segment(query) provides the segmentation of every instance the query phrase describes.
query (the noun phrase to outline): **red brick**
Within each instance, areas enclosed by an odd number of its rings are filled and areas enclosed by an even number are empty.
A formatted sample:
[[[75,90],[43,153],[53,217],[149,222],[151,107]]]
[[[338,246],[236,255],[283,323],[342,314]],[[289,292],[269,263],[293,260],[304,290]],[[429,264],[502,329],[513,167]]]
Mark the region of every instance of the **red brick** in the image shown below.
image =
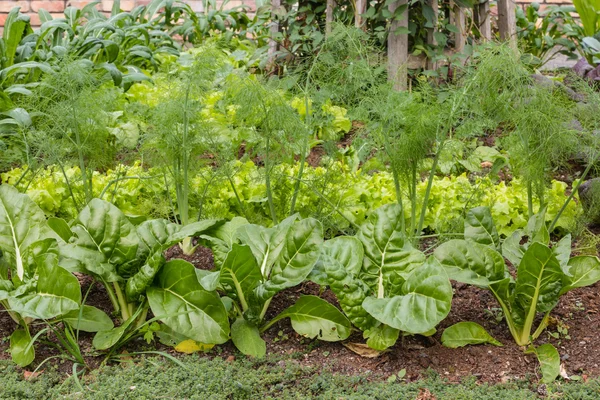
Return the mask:
[[[65,2],[60,0],[41,1],[37,0],[31,0],[31,10],[34,12],[38,12],[41,8],[51,13],[54,12],[60,12],[64,11],[65,7]]]
[[[29,11],[29,2],[27,1],[0,1],[0,12],[4,12],[8,13],[10,11],[15,7],[21,7],[19,12],[26,13]],[[4,22],[3,20],[2,25]]]

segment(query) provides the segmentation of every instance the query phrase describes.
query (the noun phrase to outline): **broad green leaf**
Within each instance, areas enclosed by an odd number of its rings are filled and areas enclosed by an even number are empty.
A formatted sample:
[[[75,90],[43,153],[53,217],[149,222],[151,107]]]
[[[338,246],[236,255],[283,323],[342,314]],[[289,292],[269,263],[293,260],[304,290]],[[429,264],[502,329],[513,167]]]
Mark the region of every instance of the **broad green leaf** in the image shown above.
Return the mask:
[[[268,280],[264,282],[253,291],[253,295],[259,303],[262,303],[284,289],[295,286],[303,282],[311,271],[319,257],[319,250],[323,240],[323,235],[322,226],[320,222],[312,218],[308,218],[294,223],[288,231],[280,253],[274,263]]]
[[[73,235],[73,233],[70,228],[66,221],[60,218],[52,217],[47,220],[48,225],[64,242],[68,242]]]
[[[196,274],[199,281],[203,288],[208,291],[216,291],[219,287],[219,283],[221,272],[219,271],[208,271],[200,269],[196,269]]]
[[[445,269],[450,279],[469,284],[472,284],[483,288],[487,288],[491,282],[501,280],[510,276],[503,259],[501,255],[490,247],[482,244],[465,240],[451,240],[444,243],[434,250],[434,256]]]
[[[533,242],[525,253],[517,270],[517,276],[514,294],[513,308],[522,321],[532,321],[535,317],[536,313],[544,313],[549,311],[555,306],[558,301],[560,291],[563,285],[563,274],[558,261],[550,248],[539,242]]]
[[[45,214],[27,195],[19,193],[15,188],[7,184],[2,184],[0,187],[0,249],[2,249],[2,257],[4,262],[12,268],[14,268],[15,275],[21,280],[23,280],[27,266],[27,259],[26,255],[29,249],[35,242],[53,236],[52,232],[47,225]]]
[[[600,280],[600,261],[598,257],[588,256],[578,256],[570,259],[568,263],[568,270],[569,274],[566,285],[561,289],[561,294],[565,293],[570,290],[575,288],[588,286],[592,285]]]
[[[123,336],[133,321],[133,316],[119,326],[109,330],[105,330],[97,332],[93,339],[92,344],[95,349],[100,350],[106,350],[111,348],[116,345]]]
[[[473,322],[460,322],[445,329],[442,335],[441,340],[443,345],[450,348],[454,348],[463,347],[467,345],[486,344],[491,344],[497,346],[502,346],[502,344],[491,336],[481,325]]]
[[[173,330],[199,342],[209,344],[220,344],[226,342],[229,338],[230,329],[227,312],[217,293],[204,290],[197,279],[194,266],[184,260],[171,260],[165,264],[155,279],[155,284],[147,289],[147,295],[153,314]]]
[[[401,294],[388,298],[379,298],[367,297],[363,303],[365,310],[380,322],[407,333],[416,334],[424,333],[436,327],[438,323],[446,317],[450,310],[452,295],[452,287],[444,270],[434,258],[430,257],[426,263],[412,272],[403,285]]]
[[[215,263],[218,269],[225,260],[234,243],[237,241],[237,232],[240,227],[248,224],[248,221],[244,218],[238,216],[218,227],[214,231],[210,231],[200,237],[210,242],[210,246],[213,252]]]
[[[295,215],[287,218],[275,227],[271,228],[266,228],[259,225],[250,224],[239,227],[237,235],[241,242],[249,246],[260,268],[262,274],[264,278],[268,278],[273,265],[280,255],[285,245],[288,232],[297,217]]]
[[[10,350],[12,359],[14,363],[21,367],[24,367],[32,363],[35,358],[35,352],[31,337],[28,331],[21,329],[19,329],[14,331],[10,337]]]
[[[519,265],[523,256],[526,250],[520,243],[525,233],[523,230],[517,230],[505,239],[502,245],[502,255],[515,267]]]
[[[548,245],[550,238],[548,230],[546,226],[545,217],[546,210],[544,207],[539,213],[534,215],[530,218],[526,227],[525,232],[529,238],[529,242],[538,242],[543,244]]]
[[[399,204],[389,204],[381,207],[374,211],[358,233],[357,237],[363,244],[365,254],[362,273],[359,277],[377,293],[377,297],[381,298],[385,296],[385,284],[390,273],[395,272],[405,278],[411,271],[425,262],[425,256],[420,252],[412,247],[401,230],[401,221],[402,216]]]
[[[223,223],[225,221],[221,220],[210,219],[206,220],[199,221],[186,225],[177,231],[171,234],[168,239],[168,241],[163,245],[168,248],[180,242],[189,237],[195,237],[200,236],[207,231],[213,229]]]
[[[14,288],[13,284],[10,280],[0,279],[0,301],[8,299],[9,295],[10,292],[14,290]]]
[[[321,249],[323,256],[319,258],[317,263],[311,272],[308,278],[312,281],[320,285],[324,286],[329,284],[323,261],[326,257],[330,257],[337,261],[347,272],[357,277],[362,267],[364,256],[364,250],[362,244],[357,238],[348,236],[341,236],[330,240],[325,241]]]
[[[137,255],[138,259],[143,260],[159,250],[164,249],[165,245],[169,242],[169,238],[180,230],[181,226],[164,219],[152,219],[143,222],[136,227],[137,234],[140,240],[140,244],[137,251]]]
[[[569,263],[571,252],[571,234],[568,234],[560,240],[557,244],[553,246],[552,250],[561,267],[562,271],[568,276],[570,275],[568,263]]]
[[[346,315],[355,326],[364,331],[375,326],[377,323],[374,319],[362,306],[364,299],[372,293],[371,289],[361,280],[347,271],[343,264],[335,258],[326,253],[321,255],[319,262],[328,285],[336,296],[342,309]]]
[[[290,318],[293,328],[298,334],[312,339],[315,338],[326,341],[338,341],[347,339],[351,332],[351,325],[349,320],[334,306],[328,302],[316,296],[301,296],[296,303],[282,312],[273,319],[270,324],[284,318]]]
[[[536,355],[540,363],[540,367],[542,374],[542,383],[552,383],[560,375],[560,356],[556,348],[548,343],[537,347],[538,348],[533,347],[530,351],[533,351]]]
[[[243,354],[259,358],[266,356],[266,342],[261,337],[258,327],[242,318],[238,318],[231,326],[231,337],[233,342],[237,349],[241,351]]]
[[[128,301],[135,302],[139,300],[140,296],[144,295],[146,289],[152,282],[154,278],[166,261],[161,250],[159,250],[147,259],[145,263],[137,272],[137,273],[127,280],[126,287],[126,294]]]
[[[63,321],[70,325],[73,329],[88,332],[92,332],[107,331],[113,329],[114,325],[109,316],[104,312],[93,306],[83,305],[83,310],[74,310],[66,314],[62,318]]]
[[[467,211],[464,226],[464,233],[465,239],[484,245],[489,246],[494,249],[499,248],[500,242],[499,236],[490,211],[489,207],[477,207]]]
[[[262,280],[262,276],[259,268],[249,246],[243,245],[233,244],[231,251],[228,254],[221,268],[220,273],[219,281],[222,286],[230,297],[238,299],[241,304],[243,312],[248,309],[248,297],[252,291]]]
[[[397,341],[399,337],[400,331],[387,325],[383,324],[379,324],[379,325],[371,329],[364,331],[363,337],[367,339],[367,345],[371,348],[375,350],[382,351],[394,345]]]
[[[123,213],[116,207],[110,203],[94,198],[79,214],[73,223],[71,229],[74,233],[74,237],[71,242],[62,246],[61,253],[64,257],[76,260],[88,272],[98,276],[107,282],[113,282],[121,279],[121,275],[130,272],[130,265],[138,261],[136,257],[139,241],[135,228]]]
[[[48,254],[39,256],[37,269],[38,275],[36,290],[19,297],[9,297],[9,304],[12,310],[19,313],[23,317],[48,320],[59,316],[64,315],[73,310],[78,309],[81,302],[81,291],[79,283],[76,277],[69,272],[58,265],[58,257],[53,254]]]

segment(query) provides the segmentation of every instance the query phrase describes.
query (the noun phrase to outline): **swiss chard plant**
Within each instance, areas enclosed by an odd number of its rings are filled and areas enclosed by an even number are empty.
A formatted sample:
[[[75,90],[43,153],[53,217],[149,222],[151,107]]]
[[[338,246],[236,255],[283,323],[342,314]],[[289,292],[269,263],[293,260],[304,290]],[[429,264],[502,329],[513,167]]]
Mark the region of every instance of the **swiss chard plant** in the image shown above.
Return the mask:
[[[322,285],[328,285],[336,295],[342,309],[354,325],[363,331],[368,346],[376,350],[383,350],[394,345],[400,334],[418,334],[429,335],[435,332],[436,325],[447,316],[451,308],[452,289],[446,273],[434,257],[428,258],[421,252],[413,247],[402,229],[402,209],[397,203],[380,207],[374,212],[355,237],[338,237],[325,242],[319,263],[311,275],[312,280]]]
[[[530,219],[526,228],[515,232],[501,244],[497,230],[493,222],[489,208],[479,207],[468,211],[465,223],[465,240],[449,240],[437,248],[434,253],[435,257],[446,270],[451,279],[485,289],[490,290],[500,305],[509,329],[516,343],[520,346],[530,346],[547,327],[550,314],[562,295],[573,289],[591,285],[600,280],[600,260],[593,256],[581,256],[571,257],[571,236],[567,235],[557,243],[551,245],[548,230],[544,221],[544,210]],[[531,347],[529,351],[536,353],[542,364],[550,360],[555,363],[561,362],[556,351],[545,345],[542,349]],[[448,337],[452,337],[469,335],[464,325],[458,326],[447,328]],[[511,273],[505,261],[505,257],[516,269],[516,279]],[[546,375],[543,379],[554,380],[558,373]],[[476,327],[479,332],[485,333],[482,327]],[[471,328],[477,324],[469,323]]]
[[[260,335],[276,322],[284,318],[290,318],[293,328],[303,336],[329,341],[345,340],[351,333],[350,321],[335,307],[317,296],[303,296],[294,304],[269,321],[265,321],[270,304],[274,296],[281,291],[304,282],[318,260],[323,239],[322,225],[313,218],[299,220],[295,215],[270,228],[246,223],[240,218],[224,225],[212,233],[214,239],[209,239],[218,261],[227,250],[225,258],[217,271],[204,274],[200,282],[206,289],[211,290],[218,288],[225,293],[224,301],[230,304],[233,323],[231,327],[231,338],[236,347],[245,354],[260,357],[266,354],[266,344]]]
[[[52,327],[53,321],[61,320],[68,325],[76,325],[82,321],[80,315],[82,299],[80,285],[76,277],[64,268],[59,260],[59,243],[61,239],[49,226],[42,210],[25,194],[21,194],[10,185],[0,185],[0,304],[19,326],[10,337],[10,350],[14,362],[22,367],[30,364],[35,357],[34,341]],[[40,320],[48,323],[48,328],[41,330],[32,338],[31,325],[34,320]],[[108,317],[98,309],[90,306],[84,306],[83,311],[86,315],[93,314],[106,321]],[[75,328],[94,331],[94,326],[88,325]]]
[[[173,330],[209,343],[222,343],[228,339],[228,326],[223,328],[223,336],[220,341],[213,336],[188,334],[191,329],[197,329],[200,333],[207,316],[216,313],[215,319],[219,320],[220,312],[225,316],[220,322],[223,326],[228,324],[225,310],[216,293],[207,292],[196,282],[181,279],[186,273],[195,278],[193,265],[176,259],[165,264],[163,251],[187,238],[199,234],[221,223],[217,220],[206,220],[190,224],[184,227],[165,220],[148,220],[135,227],[120,210],[110,203],[94,198],[69,226],[61,220],[54,220],[53,227],[63,238],[60,250],[64,265],[70,270],[90,275],[104,285],[115,310],[121,317],[121,325],[113,329],[99,332],[94,339],[94,347],[99,350],[114,349],[135,337],[148,333],[151,325],[146,319],[149,306],[156,317],[149,321],[161,320]],[[182,324],[182,320],[187,320],[188,325]],[[172,312],[174,306],[178,311]]]

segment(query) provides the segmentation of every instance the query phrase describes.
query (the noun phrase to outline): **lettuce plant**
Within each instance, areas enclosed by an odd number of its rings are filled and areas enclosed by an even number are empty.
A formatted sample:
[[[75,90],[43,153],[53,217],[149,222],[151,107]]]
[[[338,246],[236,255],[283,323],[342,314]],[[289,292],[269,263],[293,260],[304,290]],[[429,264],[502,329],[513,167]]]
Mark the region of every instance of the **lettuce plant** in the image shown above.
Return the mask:
[[[588,256],[571,257],[571,236],[567,235],[557,243],[550,245],[550,237],[545,222],[544,210],[530,219],[526,228],[515,232],[501,244],[489,208],[479,207],[469,211],[465,223],[465,240],[451,240],[439,246],[434,252],[434,256],[445,269],[451,279],[490,290],[502,308],[507,325],[516,343],[520,346],[529,346],[547,327],[550,313],[557,304],[561,295],[575,288],[589,286],[600,280],[600,261],[598,257]],[[559,362],[556,351],[551,351],[547,346],[540,351],[532,347],[532,351],[540,357],[551,357]],[[512,276],[505,262],[506,257],[516,268],[516,279]],[[454,326],[447,329],[456,337],[461,329]],[[536,328],[534,325],[540,315],[542,318]]]
[[[30,327],[33,320],[42,320],[51,323],[62,318],[68,325],[75,324],[82,319],[77,317],[81,306],[81,291],[78,279],[65,269],[59,261],[58,246],[60,239],[49,226],[42,210],[25,194],[21,194],[13,187],[5,184],[0,186],[0,304],[20,327],[12,333],[10,340],[10,350],[14,362],[21,366],[29,365],[35,358],[34,341],[50,328],[44,329],[31,338]],[[86,315],[91,314],[107,317],[99,310],[93,307],[85,306]],[[89,325],[84,329],[93,331],[94,327]]]
[[[270,228],[247,223],[241,218],[235,219],[219,228],[208,239],[214,251],[217,263],[225,256],[217,271],[206,274],[201,278],[201,284],[208,290],[219,288],[226,294],[225,301],[231,304],[231,314],[234,321],[231,327],[231,338],[236,347],[245,354],[261,357],[265,355],[266,345],[260,335],[276,322],[284,318],[290,318],[294,329],[301,335],[328,341],[345,340],[350,334],[350,323],[336,307],[316,296],[303,296],[293,305],[266,323],[265,319],[270,304],[274,296],[282,290],[298,285],[304,281],[318,260],[323,238],[322,225],[313,218],[299,220],[295,215]]]
[[[356,237],[338,237],[324,243],[320,261],[310,278],[317,283],[329,285],[338,298],[341,307],[353,324],[363,331],[369,347],[378,350],[383,350],[395,344],[400,334],[432,334],[437,324],[447,316],[451,308],[452,289],[446,273],[434,257],[428,258],[412,246],[402,230],[402,208],[396,204],[382,206],[376,210],[362,227]]]

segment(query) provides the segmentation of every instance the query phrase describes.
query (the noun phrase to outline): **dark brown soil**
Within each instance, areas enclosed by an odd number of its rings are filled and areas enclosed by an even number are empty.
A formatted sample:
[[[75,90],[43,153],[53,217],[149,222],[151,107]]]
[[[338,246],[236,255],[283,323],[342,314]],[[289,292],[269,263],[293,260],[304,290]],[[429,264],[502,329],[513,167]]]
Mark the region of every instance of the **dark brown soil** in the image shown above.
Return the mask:
[[[464,376],[473,375],[481,381],[495,383],[518,379],[539,379],[538,364],[533,355],[526,355],[514,342],[504,322],[498,318],[499,307],[492,295],[487,291],[460,283],[454,285],[455,294],[450,314],[440,325],[437,333],[430,338],[418,336],[406,337],[389,351],[376,358],[364,358],[347,349],[343,344],[322,342],[301,337],[292,330],[288,320],[280,321],[264,334],[268,354],[281,357],[305,366],[324,367],[341,374],[362,375],[369,372],[383,379],[403,369],[407,372],[406,379],[415,380],[424,376],[427,369],[432,369],[451,381],[460,381]],[[600,283],[593,286],[574,290],[564,295],[552,314],[552,323],[535,344],[550,342],[559,350],[565,370],[570,375],[581,375],[585,378],[600,376]],[[485,327],[491,335],[503,343],[503,347],[484,345],[453,349],[444,348],[439,341],[444,328],[461,321],[474,321]],[[318,285],[308,282],[300,286],[281,292],[273,299],[266,318],[271,318],[293,303],[302,294],[318,295],[336,305],[335,296],[328,289],[322,293]],[[7,313],[0,313],[0,359],[8,359],[8,338],[16,326]],[[88,303],[110,312],[112,308],[101,285],[94,285],[88,297]],[[208,249],[199,247],[194,255],[186,258],[199,268],[207,269],[212,263],[212,255]],[[82,334],[81,341],[90,367],[98,366],[103,357],[91,355],[91,335]],[[57,354],[56,350],[40,343],[36,348],[36,360],[30,369],[34,368],[47,357]],[[242,356],[230,342],[219,348],[219,355],[231,361]],[[347,342],[364,343],[361,333],[356,332]],[[178,247],[168,251],[169,258],[182,256]],[[568,339],[564,333],[555,338],[558,326],[568,329]],[[129,352],[145,346],[145,342],[132,343]],[[156,343],[153,347],[175,354],[173,350]],[[70,374],[70,363],[65,363],[58,368]],[[216,356],[214,349],[207,357]],[[84,291],[89,283],[84,281]]]

